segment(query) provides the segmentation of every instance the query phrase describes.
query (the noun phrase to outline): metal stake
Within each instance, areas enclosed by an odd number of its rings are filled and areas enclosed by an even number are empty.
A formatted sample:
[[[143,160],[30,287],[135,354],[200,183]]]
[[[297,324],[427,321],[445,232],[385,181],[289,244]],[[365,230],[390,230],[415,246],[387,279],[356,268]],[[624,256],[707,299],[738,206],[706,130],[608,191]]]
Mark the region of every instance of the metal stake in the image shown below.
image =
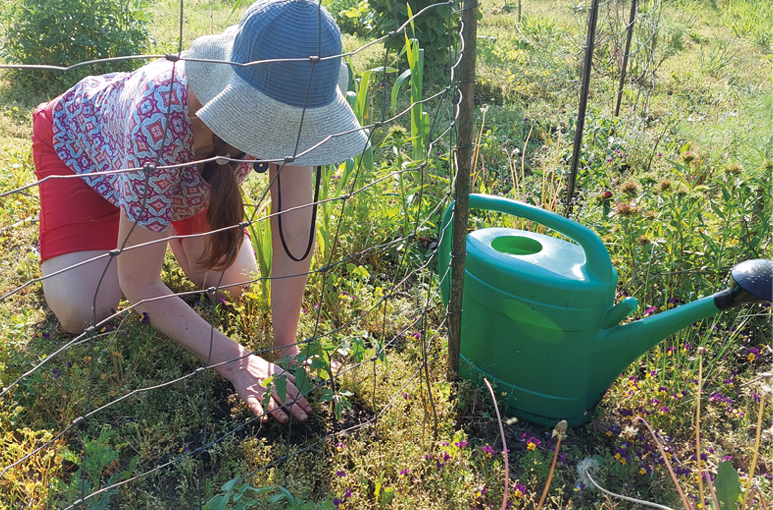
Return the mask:
[[[617,99],[614,116],[618,118],[621,105],[622,96],[625,83],[630,48],[637,8],[637,0],[632,0],[629,22],[627,29],[627,33],[625,49],[623,59],[618,91]]]
[[[572,209],[572,199],[574,194],[577,170],[581,150],[588,96],[593,54],[595,42],[595,35],[598,13],[598,8],[599,0],[592,0],[589,13],[588,28],[584,60],[581,83],[581,89],[578,114],[570,170],[567,182],[565,217],[569,217]]]

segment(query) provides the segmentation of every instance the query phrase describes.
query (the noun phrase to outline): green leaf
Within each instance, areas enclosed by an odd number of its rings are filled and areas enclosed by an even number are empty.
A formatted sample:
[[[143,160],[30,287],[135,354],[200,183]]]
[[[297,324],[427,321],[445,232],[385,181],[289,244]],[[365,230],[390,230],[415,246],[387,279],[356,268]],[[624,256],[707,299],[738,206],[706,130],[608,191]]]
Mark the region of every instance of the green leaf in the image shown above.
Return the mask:
[[[286,390],[287,386],[287,377],[285,373],[276,378],[274,385],[275,388],[280,401],[284,402],[287,394]]]
[[[307,374],[306,370],[301,369],[296,372],[295,377],[295,384],[298,390],[301,394],[305,394],[311,390],[312,384]]]
[[[714,483],[718,500],[727,509],[737,509],[742,496],[740,477],[730,462],[726,460],[719,464],[716,477]]]
[[[204,507],[205,510],[225,510],[229,499],[229,493],[224,495],[218,495],[214,497],[207,502]]]
[[[237,479],[232,479],[224,484],[221,489],[222,491],[229,492],[234,488],[237,482]]]
[[[295,499],[287,489],[281,486],[277,486],[277,488],[281,491],[283,495],[290,504],[294,503]]]
[[[407,69],[397,78],[393,86],[392,91],[392,110],[395,111],[396,109],[397,99],[399,95],[402,85],[410,78],[411,74],[411,70]]]
[[[227,21],[230,20],[230,19],[239,7],[241,3],[241,0],[237,0],[234,5],[227,19]]]
[[[322,391],[322,393],[319,398],[320,403],[321,402],[328,402],[334,399],[335,397],[335,393],[331,390],[327,388]]]
[[[384,488],[380,503],[382,507],[389,505],[393,499],[395,491],[393,487]]]
[[[356,98],[356,102],[354,112],[361,124],[365,124],[368,116],[369,102],[367,101],[371,71],[365,71],[361,76]]]

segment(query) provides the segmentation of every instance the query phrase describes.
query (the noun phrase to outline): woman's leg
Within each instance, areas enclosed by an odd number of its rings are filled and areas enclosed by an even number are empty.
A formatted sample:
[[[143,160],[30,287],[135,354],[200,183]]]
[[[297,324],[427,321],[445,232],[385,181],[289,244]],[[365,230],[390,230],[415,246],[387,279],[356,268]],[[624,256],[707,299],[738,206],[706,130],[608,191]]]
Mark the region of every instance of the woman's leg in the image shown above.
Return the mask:
[[[99,250],[91,250],[64,254],[45,260],[41,265],[44,295],[49,306],[67,332],[78,335],[83,332],[85,324],[92,322],[97,323],[112,314],[117,310],[122,294],[118,282],[117,264],[108,256],[74,267],[73,266],[108,252]]]
[[[49,180],[39,184],[40,209],[39,213],[41,265],[44,295],[50,307],[66,331],[76,334],[82,333],[86,321],[101,321],[117,309],[121,296],[121,291],[118,283],[116,261],[109,263],[109,256],[74,267],[78,264],[103,254],[116,247],[119,216],[118,209],[100,196],[82,180],[70,178]],[[56,100],[38,106],[33,115],[33,131],[32,142],[36,176],[41,180],[54,176],[74,176],[73,171],[59,158],[53,147],[52,112]]]

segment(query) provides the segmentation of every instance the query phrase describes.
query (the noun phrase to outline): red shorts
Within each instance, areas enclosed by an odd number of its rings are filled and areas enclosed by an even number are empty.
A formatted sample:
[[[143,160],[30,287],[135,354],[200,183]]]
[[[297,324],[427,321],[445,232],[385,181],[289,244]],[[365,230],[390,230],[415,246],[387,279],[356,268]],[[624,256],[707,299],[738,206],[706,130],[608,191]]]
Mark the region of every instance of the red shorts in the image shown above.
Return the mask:
[[[95,250],[109,251],[117,247],[120,210],[100,195],[79,178],[53,179],[39,184],[40,206],[40,245],[41,261],[72,252]],[[52,111],[57,99],[39,105],[33,113],[33,153],[36,177],[40,180],[46,177],[60,175],[74,175],[74,171],[59,158],[53,147]],[[183,220],[171,222],[178,235],[189,235],[210,230],[205,211]]]

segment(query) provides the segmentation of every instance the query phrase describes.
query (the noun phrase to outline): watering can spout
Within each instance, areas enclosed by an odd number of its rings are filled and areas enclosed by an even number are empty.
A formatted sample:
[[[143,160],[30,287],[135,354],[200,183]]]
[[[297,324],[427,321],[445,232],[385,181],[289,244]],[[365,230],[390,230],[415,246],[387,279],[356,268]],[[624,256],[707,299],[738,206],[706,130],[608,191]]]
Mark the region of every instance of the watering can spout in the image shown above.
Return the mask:
[[[636,305],[635,301],[624,300],[611,309],[604,318],[603,326],[608,329],[601,329],[598,347],[599,358],[606,366],[600,367],[599,376],[607,386],[626,367],[643,353],[671,334],[720,311],[729,309],[743,304],[769,301],[773,300],[773,261],[757,259],[743,262],[732,268],[732,283],[729,288],[698,300],[646,318],[623,325],[612,325],[612,321],[631,312]]]

